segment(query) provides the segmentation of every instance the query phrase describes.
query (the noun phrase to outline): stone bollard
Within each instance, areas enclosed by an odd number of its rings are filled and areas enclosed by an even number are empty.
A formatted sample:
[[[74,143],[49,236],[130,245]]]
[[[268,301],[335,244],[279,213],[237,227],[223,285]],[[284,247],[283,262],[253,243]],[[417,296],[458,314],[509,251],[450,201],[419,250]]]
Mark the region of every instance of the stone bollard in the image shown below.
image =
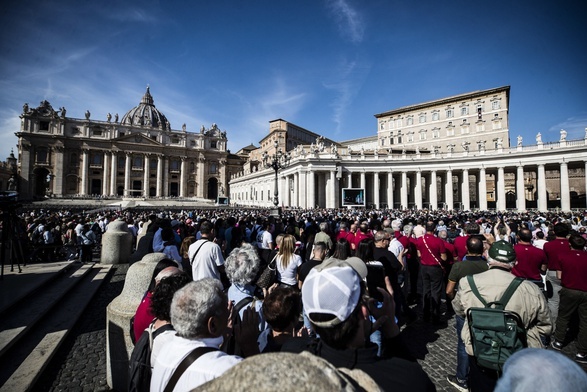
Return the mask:
[[[107,383],[110,388],[117,391],[127,391],[129,359],[134,348],[130,335],[130,320],[134,315],[150,283],[153,272],[158,262],[166,258],[164,253],[151,253],[144,256],[142,260],[130,266],[126,275],[124,287],[122,293],[113,300],[107,307],[107,323],[106,328],[107,340],[106,344],[107,362]]]
[[[103,264],[114,264],[127,263],[132,251],[132,235],[128,230],[128,225],[124,220],[118,219],[108,224],[108,227],[102,238],[102,245],[100,263]]]

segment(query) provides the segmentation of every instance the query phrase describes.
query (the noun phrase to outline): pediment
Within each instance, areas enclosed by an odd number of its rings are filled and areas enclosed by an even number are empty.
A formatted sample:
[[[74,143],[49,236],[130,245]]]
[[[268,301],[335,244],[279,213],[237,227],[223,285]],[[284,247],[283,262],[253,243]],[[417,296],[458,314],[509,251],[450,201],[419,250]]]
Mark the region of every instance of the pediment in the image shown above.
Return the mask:
[[[148,145],[160,147],[164,145],[157,141],[145,135],[140,133],[125,135],[121,137],[114,139],[113,142],[116,143],[120,142],[141,145],[150,146]]]

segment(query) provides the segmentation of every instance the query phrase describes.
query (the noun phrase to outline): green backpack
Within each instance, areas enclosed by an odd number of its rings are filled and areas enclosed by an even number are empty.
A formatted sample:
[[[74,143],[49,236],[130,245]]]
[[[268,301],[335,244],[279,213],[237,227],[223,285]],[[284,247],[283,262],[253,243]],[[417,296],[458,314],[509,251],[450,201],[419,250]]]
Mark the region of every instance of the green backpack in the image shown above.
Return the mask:
[[[472,276],[466,276],[472,291],[483,304],[484,308],[476,307],[467,310],[467,318],[474,355],[479,366],[501,373],[504,364],[511,355],[527,346],[527,335],[525,327],[519,315],[512,311],[505,310],[506,305],[519,285],[523,282],[523,278],[515,278],[507,288],[500,300],[488,303],[482,298],[475,284]]]

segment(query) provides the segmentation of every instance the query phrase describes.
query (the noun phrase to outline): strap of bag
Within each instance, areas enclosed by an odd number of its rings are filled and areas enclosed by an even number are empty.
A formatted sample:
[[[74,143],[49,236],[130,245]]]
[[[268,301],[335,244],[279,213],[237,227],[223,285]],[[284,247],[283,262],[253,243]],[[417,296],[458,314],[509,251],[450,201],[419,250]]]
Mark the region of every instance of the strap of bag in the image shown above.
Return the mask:
[[[190,261],[190,265],[193,265],[193,263],[195,259],[196,256],[202,247],[208,242],[211,240],[205,239],[203,243],[198,248],[194,254],[194,255]]]
[[[233,310],[235,313],[239,313],[241,309],[245,307],[247,305],[255,300],[255,298],[251,296],[249,296],[242,299],[234,306]]]
[[[194,362],[201,356],[206,353],[213,351],[218,351],[218,348],[202,346],[195,349],[186,356],[178,366],[175,370],[170,379],[163,392],[172,392],[180,378],[190,365]]]
[[[500,300],[490,303],[489,306],[493,303],[497,303],[500,305],[496,308],[504,309],[511,297],[523,280],[522,278],[516,277],[510,284],[500,299]],[[470,285],[472,291],[478,299],[482,302],[485,307],[488,307],[488,304],[483,298],[480,294],[477,287],[475,283],[472,275],[468,275],[467,279]]]
[[[438,259],[430,249],[427,243],[424,235],[422,238],[423,242],[426,247],[428,251],[439,265],[442,269],[444,272],[445,270],[445,269],[441,262]]]

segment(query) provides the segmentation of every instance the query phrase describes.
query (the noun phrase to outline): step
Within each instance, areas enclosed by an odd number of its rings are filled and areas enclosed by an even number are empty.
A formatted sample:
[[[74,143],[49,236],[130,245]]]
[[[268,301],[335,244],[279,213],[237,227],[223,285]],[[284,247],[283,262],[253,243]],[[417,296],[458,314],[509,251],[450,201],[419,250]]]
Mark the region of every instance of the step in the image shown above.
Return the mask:
[[[29,294],[27,298],[22,298],[13,306],[0,317],[0,357],[14,344],[40,319],[56,304],[66,295],[71,288],[75,285],[93,268],[90,264],[78,265],[71,265],[68,270],[52,279],[51,283],[46,285],[41,289],[37,288]]]
[[[0,388],[0,392],[27,391],[32,390],[35,382],[46,367],[93,297],[111,270],[112,266],[97,266],[88,266],[88,272],[84,274],[79,283],[71,287],[51,309],[28,330],[25,339],[20,339],[19,344],[12,347],[6,351],[5,359],[10,357],[10,361],[1,360],[7,365],[0,367]]]

